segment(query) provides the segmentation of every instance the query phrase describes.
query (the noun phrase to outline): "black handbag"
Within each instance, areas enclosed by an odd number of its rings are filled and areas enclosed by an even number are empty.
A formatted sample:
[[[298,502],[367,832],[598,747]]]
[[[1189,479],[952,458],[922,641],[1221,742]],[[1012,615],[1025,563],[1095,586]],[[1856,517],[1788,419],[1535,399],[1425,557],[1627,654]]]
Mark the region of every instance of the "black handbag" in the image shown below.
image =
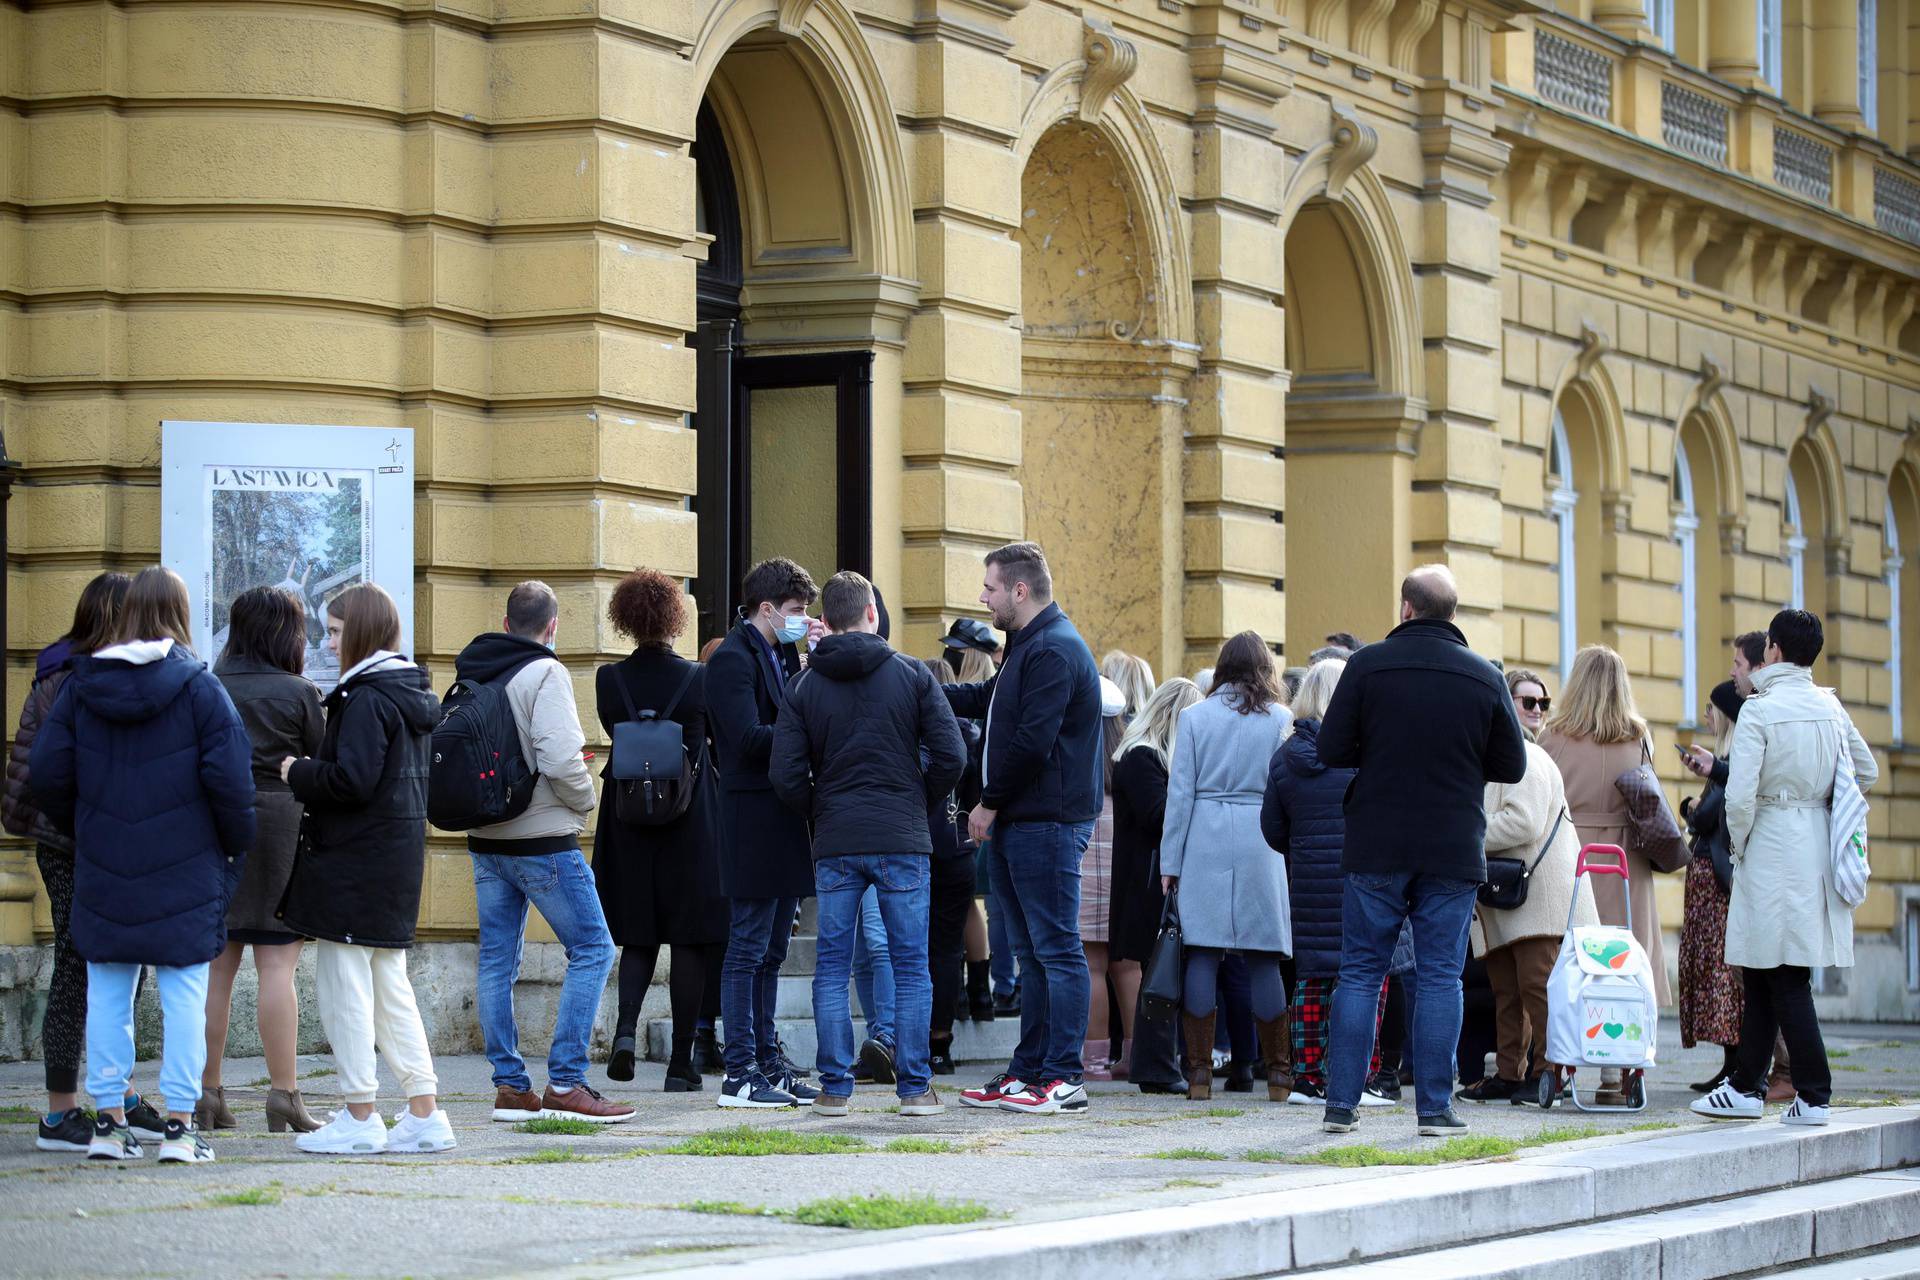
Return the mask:
[[[1552,845],[1567,815],[1564,809],[1558,816],[1539,852],[1531,864],[1515,858],[1487,857],[1487,880],[1477,888],[1477,898],[1480,904],[1495,909],[1515,909],[1526,903],[1531,876]]]
[[[1184,949],[1176,902],[1177,890],[1166,895],[1157,937],[1143,971],[1140,999],[1141,1012],[1152,1019],[1170,1021],[1177,1015],[1181,1006],[1183,991]]]

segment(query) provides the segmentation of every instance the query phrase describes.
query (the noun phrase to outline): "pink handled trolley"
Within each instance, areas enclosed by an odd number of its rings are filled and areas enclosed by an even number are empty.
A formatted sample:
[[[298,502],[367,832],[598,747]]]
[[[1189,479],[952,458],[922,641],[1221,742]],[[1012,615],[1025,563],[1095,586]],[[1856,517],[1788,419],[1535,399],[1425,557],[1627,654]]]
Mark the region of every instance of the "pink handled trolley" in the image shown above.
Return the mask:
[[[1624,851],[1615,845],[1593,844],[1582,847],[1576,863],[1574,896],[1559,956],[1548,982],[1548,1064],[1539,1074],[1538,1105],[1549,1109],[1561,1091],[1583,1112],[1636,1112],[1646,1109],[1645,1071],[1654,1064],[1657,1035],[1658,1005],[1649,958],[1631,931],[1631,894],[1627,894],[1628,926],[1573,926],[1582,874],[1630,876]],[[1600,1105],[1582,1099],[1574,1083],[1576,1070],[1581,1066],[1619,1069],[1628,1102],[1622,1106]]]

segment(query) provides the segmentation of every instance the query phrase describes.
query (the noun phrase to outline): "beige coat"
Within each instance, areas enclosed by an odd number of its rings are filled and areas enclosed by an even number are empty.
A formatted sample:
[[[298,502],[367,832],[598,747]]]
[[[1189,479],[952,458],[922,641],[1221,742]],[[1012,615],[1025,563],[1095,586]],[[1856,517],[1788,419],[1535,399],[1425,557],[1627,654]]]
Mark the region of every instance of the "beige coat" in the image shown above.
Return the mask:
[[[1813,685],[1810,669],[1780,662],[1754,672],[1755,694],[1744,703],[1731,743],[1726,813],[1734,870],[1725,946],[1727,964],[1764,969],[1785,965],[1850,967],[1853,961],[1853,911],[1832,891],[1828,807],[1838,754],[1846,750],[1863,791],[1878,778],[1877,762],[1833,692]]]
[[[515,719],[523,760],[539,774],[528,809],[505,822],[473,830],[471,836],[489,840],[521,840],[581,834],[596,804],[592,776],[582,754],[585,741],[577,711],[571,678],[566,667],[556,659],[541,658],[524,665],[509,681],[506,692]]]
[[[1673,1005],[1650,863],[1630,849],[1629,818],[1625,801],[1615,785],[1617,777],[1640,764],[1644,750],[1639,742],[1605,745],[1568,737],[1549,729],[1542,733],[1539,744],[1554,760],[1563,776],[1568,803],[1582,846],[1598,843],[1614,845],[1626,850],[1630,879],[1625,893],[1617,875],[1592,876],[1594,898],[1602,924],[1626,926],[1630,893],[1632,930],[1649,959],[1660,1005]]]
[[[1566,806],[1564,783],[1551,757],[1538,744],[1527,743],[1527,771],[1520,784],[1488,784],[1485,791],[1487,826],[1485,852],[1490,857],[1516,858],[1531,865],[1538,856],[1525,901],[1519,908],[1500,910],[1477,904],[1472,939],[1475,956],[1528,938],[1560,938],[1565,932],[1576,887],[1574,873],[1581,842],[1571,821],[1555,822]],[[1589,884],[1578,884],[1579,906],[1573,910],[1575,925],[1594,925],[1600,923]],[[1543,856],[1541,851],[1551,831],[1554,840]]]

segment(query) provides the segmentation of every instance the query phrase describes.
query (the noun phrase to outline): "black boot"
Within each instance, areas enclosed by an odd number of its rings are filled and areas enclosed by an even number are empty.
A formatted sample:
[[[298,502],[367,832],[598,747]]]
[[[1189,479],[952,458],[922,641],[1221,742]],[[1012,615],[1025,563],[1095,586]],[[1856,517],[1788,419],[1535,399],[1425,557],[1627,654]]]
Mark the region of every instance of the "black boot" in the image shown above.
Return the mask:
[[[722,1046],[718,1043],[715,1031],[711,1026],[695,1030],[691,1059],[692,1066],[697,1072],[717,1074],[722,1073],[724,1069]]]
[[[703,1087],[702,1075],[694,1066],[692,1060],[693,1043],[691,1038],[685,1040],[675,1037],[672,1045],[664,1082],[664,1092],[700,1092]]]
[[[1715,1075],[1708,1080],[1690,1085],[1694,1092],[1703,1094],[1710,1092],[1732,1074],[1736,1065],[1738,1045],[1723,1045],[1723,1064]]]
[[[995,1008],[991,990],[990,962],[986,961],[969,961],[966,965],[966,998],[972,1020],[982,1022],[995,1020]]]
[[[633,1080],[637,1048],[634,1025],[623,1024],[617,1027],[607,1067],[608,1078],[614,1081],[625,1082]]]

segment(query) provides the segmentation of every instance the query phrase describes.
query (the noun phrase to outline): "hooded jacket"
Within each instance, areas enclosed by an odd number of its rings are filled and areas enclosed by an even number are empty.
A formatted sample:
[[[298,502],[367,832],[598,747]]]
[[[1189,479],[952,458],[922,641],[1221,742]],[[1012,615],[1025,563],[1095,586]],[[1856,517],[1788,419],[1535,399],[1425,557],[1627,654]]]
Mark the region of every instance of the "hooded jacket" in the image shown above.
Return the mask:
[[[774,790],[789,807],[813,821],[813,859],[856,854],[930,854],[929,807],[945,800],[964,770],[967,754],[939,684],[923,664],[896,652],[876,634],[849,632],[830,635],[810,652],[808,669],[790,681],[785,707],[776,723],[769,775]]]
[[[287,929],[306,937],[369,947],[405,948],[413,943],[424,868],[429,741],[439,710],[424,669],[395,654],[381,652],[350,669],[326,700],[327,726],[319,754],[294,762],[287,781],[305,807],[304,828],[290,881],[277,915]]]
[[[1344,794],[1356,771],[1349,768],[1331,768],[1319,758],[1319,719],[1295,721],[1291,734],[1272,755],[1262,807],[1260,827],[1268,844],[1286,858],[1296,971],[1302,977],[1336,976],[1340,970],[1345,876],[1341,869],[1345,829]]]
[[[4,789],[0,796],[0,825],[10,834],[32,838],[39,844],[72,853],[72,840],[56,828],[34,804],[28,784],[30,755],[35,738],[72,666],[73,651],[70,642],[64,638],[42,650],[37,659],[33,683],[22,708],[18,729],[9,754]]]
[[[543,643],[502,631],[477,636],[456,659],[456,678],[484,684],[507,676],[506,694],[514,716],[522,757],[537,776],[529,808],[507,821],[471,831],[467,839],[471,852],[527,856],[576,850],[596,801],[591,772],[582,753],[585,743],[569,672]]]
[[[77,658],[31,748],[29,785],[41,810],[55,827],[75,834],[75,886],[70,928],[77,951],[87,961],[184,967],[209,962],[225,947],[225,915],[256,827],[249,741],[240,718],[220,684],[190,652],[168,640],[131,642]]]

